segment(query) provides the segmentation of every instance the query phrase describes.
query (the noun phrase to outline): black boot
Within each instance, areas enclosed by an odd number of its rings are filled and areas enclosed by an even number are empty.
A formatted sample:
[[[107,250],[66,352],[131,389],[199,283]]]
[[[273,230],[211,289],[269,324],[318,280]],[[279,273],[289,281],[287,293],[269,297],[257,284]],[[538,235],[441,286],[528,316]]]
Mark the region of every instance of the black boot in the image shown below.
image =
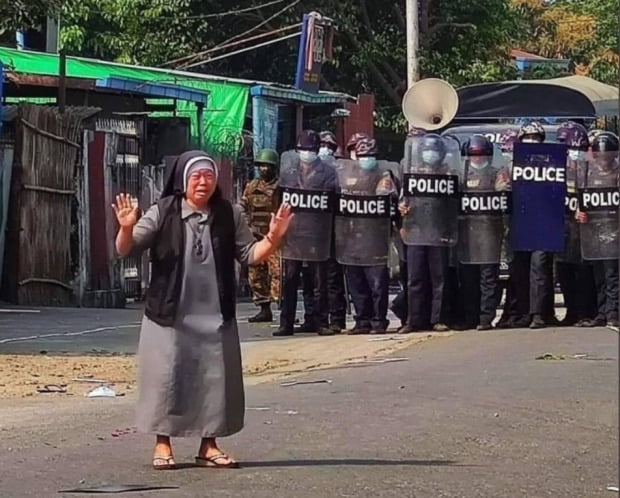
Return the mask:
[[[273,318],[270,306],[270,303],[265,303],[260,305],[261,309],[258,314],[248,319],[248,323],[261,323],[272,322]]]

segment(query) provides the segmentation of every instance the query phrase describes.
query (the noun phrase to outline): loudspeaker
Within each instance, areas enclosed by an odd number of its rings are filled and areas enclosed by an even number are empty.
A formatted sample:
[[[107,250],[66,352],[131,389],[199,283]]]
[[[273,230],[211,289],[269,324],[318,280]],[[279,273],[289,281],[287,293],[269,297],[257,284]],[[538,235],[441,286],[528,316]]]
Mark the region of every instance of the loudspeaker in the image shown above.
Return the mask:
[[[446,81],[434,78],[430,78],[419,81],[409,88],[403,99],[402,106],[403,112],[410,126],[428,131],[433,131],[446,127],[454,118],[458,109],[459,99],[456,90]]]

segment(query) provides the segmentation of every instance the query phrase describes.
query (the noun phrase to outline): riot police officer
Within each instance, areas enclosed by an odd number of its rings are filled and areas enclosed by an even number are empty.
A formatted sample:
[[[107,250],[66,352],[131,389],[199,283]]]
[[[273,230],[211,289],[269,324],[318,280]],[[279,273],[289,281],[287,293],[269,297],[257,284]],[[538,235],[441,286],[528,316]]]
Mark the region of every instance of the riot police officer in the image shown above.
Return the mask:
[[[461,193],[461,201],[459,223],[459,237],[457,253],[459,264],[460,300],[463,304],[464,319],[463,328],[477,328],[477,330],[490,330],[494,321],[501,296],[499,292],[499,267],[505,230],[504,225],[505,216],[509,208],[509,201],[505,183],[501,180],[505,174],[502,160],[498,164],[493,144],[483,135],[474,135],[464,143],[462,149],[465,161]]]
[[[568,145],[567,172],[566,227],[566,250],[561,254],[556,255],[556,272],[563,296],[566,309],[566,315],[560,324],[564,326],[572,326],[587,320],[593,320],[596,315],[596,295],[593,271],[592,265],[583,261],[581,255],[580,228],[576,218],[578,207],[578,185],[583,185],[584,177],[587,167],[587,152],[589,148],[589,141],[587,131],[582,125],[571,121],[561,124],[556,135],[556,142]]]
[[[277,177],[277,171],[279,164],[279,158],[276,150],[264,149],[258,152],[255,158],[255,164],[259,172],[259,177],[249,182],[245,189],[240,203],[242,210],[255,237],[259,240],[268,233],[271,214],[276,212],[278,204],[277,195],[278,182]],[[258,314],[248,319],[249,323],[269,322],[273,320],[270,303],[279,300],[280,290],[280,265],[279,254],[275,253],[269,258],[268,262],[248,268],[249,284],[252,291],[255,305],[260,307]]]
[[[598,314],[594,320],[581,322],[580,326],[603,326],[618,327],[618,217],[618,190],[620,182],[620,171],[618,160],[619,141],[615,134],[608,132],[600,132],[592,141],[592,163],[588,166],[580,196],[580,205],[577,217],[581,225],[581,244],[583,258],[593,263],[598,299]]]
[[[273,336],[286,336],[293,335],[300,275],[304,261],[313,277],[314,287],[313,314],[312,319],[315,329],[321,335],[333,335],[333,331],[326,328],[328,310],[327,299],[327,261],[330,256],[333,217],[331,196],[337,189],[337,178],[334,168],[323,163],[318,156],[321,141],[317,132],[308,129],[298,136],[296,154],[284,153],[281,162],[280,187],[283,202],[289,204],[295,214],[281,248],[284,274],[282,291],[283,295],[279,329]]]
[[[533,329],[545,328],[548,324],[558,325],[554,312],[553,257],[552,253],[544,251],[514,251],[510,272],[511,285],[515,292],[509,305],[511,309],[511,319],[508,326],[516,328],[529,327]],[[519,132],[518,140],[523,143],[543,143],[547,136],[542,125],[536,121],[530,121],[522,126]]]
[[[325,327],[329,326],[335,333],[339,333],[346,328],[346,316],[347,304],[344,272],[343,267],[337,261],[334,256],[333,237],[332,239],[332,249],[330,258],[327,263],[328,310],[329,314],[329,323],[323,324]],[[329,131],[322,131],[320,134],[320,143],[319,156],[323,162],[337,168],[335,156],[338,150],[338,144],[335,135]]]
[[[356,312],[355,325],[348,333],[353,335],[367,333],[380,334],[385,333],[389,324],[387,318],[389,283],[389,275],[387,266],[391,228],[391,197],[396,195],[396,187],[388,164],[377,160],[376,142],[372,139],[360,139],[355,146],[356,161],[342,161],[338,170],[340,192],[335,222],[335,237],[336,259],[345,266],[346,279]]]
[[[430,325],[434,331],[445,331],[449,330],[446,324],[446,285],[448,274],[450,248],[456,244],[458,233],[458,189],[460,163],[450,164],[445,161],[447,157],[458,157],[460,153],[449,153],[448,144],[452,143],[435,134],[427,134],[421,137],[410,137],[406,144],[406,174],[403,184],[403,201],[399,206],[403,219],[402,238],[407,247],[408,287],[408,322],[398,333],[407,333],[425,330]],[[430,304],[425,298],[430,295]]]

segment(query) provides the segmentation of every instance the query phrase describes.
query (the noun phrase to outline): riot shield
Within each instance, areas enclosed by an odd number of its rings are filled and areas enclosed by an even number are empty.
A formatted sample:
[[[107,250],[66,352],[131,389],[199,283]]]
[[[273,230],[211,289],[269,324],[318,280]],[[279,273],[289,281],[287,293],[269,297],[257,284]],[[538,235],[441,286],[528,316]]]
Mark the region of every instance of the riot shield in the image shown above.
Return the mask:
[[[365,266],[386,265],[388,260],[391,227],[390,214],[390,201],[396,191],[389,171],[381,165],[370,171],[362,170],[356,161],[342,162],[338,172],[340,192],[337,198],[335,221],[335,256],[340,265]]]
[[[467,158],[465,162],[460,195],[458,254],[459,262],[463,264],[499,264],[502,256],[502,248],[505,231],[505,222],[510,213],[511,203],[511,193],[505,189],[502,180],[502,162],[496,154],[492,156],[479,156]]]
[[[282,154],[281,161],[279,185],[281,203],[288,203],[295,214],[290,224],[282,245],[281,253],[283,259],[318,262],[325,261],[330,257],[333,216],[333,196],[335,185],[335,173],[333,168],[319,161],[309,165],[301,163],[297,154],[293,151],[288,151]],[[333,179],[330,187],[329,178]]]
[[[511,246],[514,251],[536,251],[563,252],[565,245],[565,214],[567,146],[560,144],[535,144],[515,143],[512,170],[512,200],[513,206],[511,220]]]
[[[569,159],[567,163],[566,175],[567,193],[565,204],[565,251],[556,255],[556,261],[577,264],[582,261],[581,252],[581,245],[580,226],[575,217],[578,210],[578,188],[584,184],[585,173],[587,169],[587,162],[585,159],[576,161]]]
[[[620,200],[620,193],[618,189],[619,168],[615,152],[600,152],[590,163],[586,171],[583,188],[579,189],[579,210],[589,215],[586,223],[580,225],[582,257],[586,260],[613,260],[619,258],[618,211]]]
[[[402,191],[402,202],[409,210],[403,217],[402,228],[403,240],[406,245],[414,245],[440,247],[452,247],[456,245],[458,236],[459,186],[462,169],[459,152],[455,141],[447,141],[436,135],[429,134],[421,137],[408,137],[405,146],[405,163]],[[442,140],[444,153],[439,162],[425,160],[426,146],[429,140]]]

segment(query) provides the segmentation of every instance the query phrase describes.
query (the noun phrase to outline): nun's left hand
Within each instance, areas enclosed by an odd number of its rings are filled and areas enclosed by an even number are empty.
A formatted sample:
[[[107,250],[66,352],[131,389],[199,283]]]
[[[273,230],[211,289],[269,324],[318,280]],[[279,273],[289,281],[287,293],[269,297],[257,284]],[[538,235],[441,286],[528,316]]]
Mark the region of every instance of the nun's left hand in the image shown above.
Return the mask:
[[[269,234],[277,241],[279,241],[283,238],[287,231],[290,223],[294,216],[290,206],[286,204],[282,204],[275,215],[272,212],[269,230]]]

